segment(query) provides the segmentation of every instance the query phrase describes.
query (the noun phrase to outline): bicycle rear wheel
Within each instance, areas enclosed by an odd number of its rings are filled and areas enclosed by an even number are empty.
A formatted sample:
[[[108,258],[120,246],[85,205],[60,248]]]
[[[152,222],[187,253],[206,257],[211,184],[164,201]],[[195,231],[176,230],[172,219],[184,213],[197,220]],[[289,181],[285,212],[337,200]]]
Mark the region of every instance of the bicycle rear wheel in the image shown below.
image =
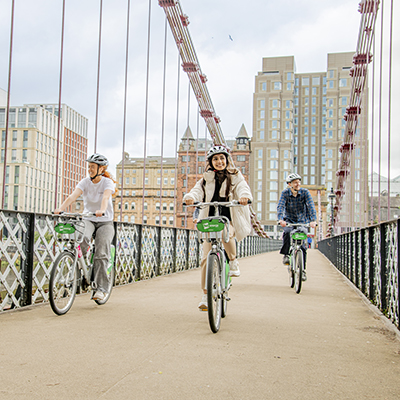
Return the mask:
[[[69,252],[65,251],[58,256],[55,261],[50,275],[49,290],[49,299],[51,307],[54,313],[58,315],[62,315],[68,312],[72,305],[73,304],[77,289],[78,277],[78,269],[74,255]]]
[[[220,327],[222,308],[222,298],[221,275],[220,261],[216,254],[209,254],[207,261],[207,294],[208,312],[209,324],[211,329],[213,333],[217,333]]]
[[[304,261],[303,252],[304,251],[300,250],[296,252],[295,276],[296,274],[295,281],[296,279],[295,286],[296,293],[300,293],[302,285],[302,278],[304,266]]]

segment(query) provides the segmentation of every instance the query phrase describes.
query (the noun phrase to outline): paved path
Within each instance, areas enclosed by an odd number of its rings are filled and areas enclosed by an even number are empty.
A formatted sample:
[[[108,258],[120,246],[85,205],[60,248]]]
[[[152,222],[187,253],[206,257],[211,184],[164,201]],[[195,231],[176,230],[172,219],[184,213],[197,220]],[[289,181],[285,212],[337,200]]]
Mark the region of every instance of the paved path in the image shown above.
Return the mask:
[[[168,400],[225,399],[352,399],[400,399],[400,342],[398,337],[317,250],[311,250],[309,255],[308,280],[299,296],[289,287],[287,273],[277,252],[243,259],[240,263],[242,276],[234,281],[227,316],[223,321],[220,332],[212,335],[208,325],[207,314],[196,310],[201,294],[199,289],[200,271],[195,270],[158,278],[115,289],[109,302],[104,306],[97,306],[85,295],[78,297],[71,311],[63,317],[55,316],[48,305],[0,314],[0,399],[164,399]]]

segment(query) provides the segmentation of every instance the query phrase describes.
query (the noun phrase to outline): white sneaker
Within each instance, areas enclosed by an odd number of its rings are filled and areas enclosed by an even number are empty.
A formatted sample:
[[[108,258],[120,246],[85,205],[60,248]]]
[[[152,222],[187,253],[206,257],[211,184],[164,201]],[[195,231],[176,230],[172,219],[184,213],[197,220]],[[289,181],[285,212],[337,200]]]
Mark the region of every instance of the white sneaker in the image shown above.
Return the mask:
[[[207,294],[203,294],[202,298],[198,306],[199,310],[202,311],[207,311],[208,307],[207,298]]]
[[[237,259],[235,257],[235,260],[231,261],[230,262],[230,270],[229,275],[232,277],[238,277],[240,276],[239,263]]]
[[[96,291],[92,298],[94,300],[104,300],[105,296],[105,293],[104,293],[100,291]]]

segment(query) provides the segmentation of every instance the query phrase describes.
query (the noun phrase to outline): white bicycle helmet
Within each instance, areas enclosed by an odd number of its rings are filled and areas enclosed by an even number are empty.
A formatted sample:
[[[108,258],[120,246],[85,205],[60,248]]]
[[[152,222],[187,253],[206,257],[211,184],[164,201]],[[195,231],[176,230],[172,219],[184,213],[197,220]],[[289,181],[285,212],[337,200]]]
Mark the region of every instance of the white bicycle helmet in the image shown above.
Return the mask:
[[[98,153],[95,153],[89,157],[86,161],[90,163],[95,163],[102,166],[108,166],[109,164],[107,158],[102,155]]]
[[[301,176],[296,173],[292,173],[287,176],[286,181],[287,183],[291,183],[293,181],[298,179],[300,180],[302,179]]]
[[[207,159],[209,159],[215,155],[216,154],[225,154],[228,158],[230,151],[231,150],[227,147],[223,145],[214,145],[214,146],[210,148],[210,149],[207,153]]]

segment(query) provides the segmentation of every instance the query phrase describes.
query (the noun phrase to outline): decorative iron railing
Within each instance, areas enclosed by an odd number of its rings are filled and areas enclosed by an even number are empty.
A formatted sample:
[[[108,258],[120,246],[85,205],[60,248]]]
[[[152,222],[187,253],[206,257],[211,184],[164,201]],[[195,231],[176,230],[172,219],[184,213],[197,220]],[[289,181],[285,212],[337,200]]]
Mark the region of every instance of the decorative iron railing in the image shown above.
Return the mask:
[[[399,238],[400,220],[395,220],[329,238],[318,243],[318,248],[332,263],[342,273],[400,329],[399,315],[400,305],[399,270]]]
[[[14,211],[0,210],[0,312],[13,308],[17,308],[48,301],[48,289],[50,273],[55,259],[62,250],[65,246],[53,229],[58,218],[52,215],[28,213]],[[115,286],[123,285],[142,280],[198,267],[202,249],[197,240],[197,232],[192,230],[116,222],[114,242],[116,249],[116,267]],[[241,258],[279,249],[282,241],[268,239],[255,236],[251,236],[238,243],[238,258]]]

